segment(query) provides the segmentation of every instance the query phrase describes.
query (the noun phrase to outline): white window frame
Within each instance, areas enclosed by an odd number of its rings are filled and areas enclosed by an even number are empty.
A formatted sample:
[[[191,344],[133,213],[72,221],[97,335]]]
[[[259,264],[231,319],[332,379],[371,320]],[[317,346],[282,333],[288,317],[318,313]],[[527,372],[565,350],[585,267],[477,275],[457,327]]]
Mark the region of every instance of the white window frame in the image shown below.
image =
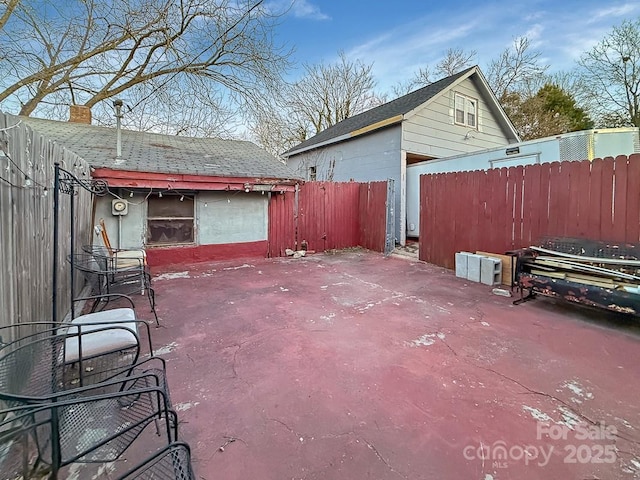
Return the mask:
[[[455,124],[464,126],[469,128],[478,129],[478,99],[459,93],[455,92],[454,97],[454,120]],[[459,111],[463,112],[463,121],[458,121],[458,113]],[[471,113],[473,116],[473,124],[468,120]],[[460,100],[462,103],[462,109],[457,108]]]

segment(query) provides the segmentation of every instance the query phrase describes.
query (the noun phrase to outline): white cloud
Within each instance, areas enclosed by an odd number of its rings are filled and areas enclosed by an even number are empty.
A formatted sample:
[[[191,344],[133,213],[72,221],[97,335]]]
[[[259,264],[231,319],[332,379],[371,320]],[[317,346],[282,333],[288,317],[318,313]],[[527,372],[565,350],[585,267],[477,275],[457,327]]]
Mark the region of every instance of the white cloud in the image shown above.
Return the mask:
[[[640,10],[640,5],[636,2],[630,2],[614,6],[600,9],[594,11],[588,23],[595,23],[604,19],[615,17],[613,18],[628,16]]]
[[[293,5],[293,13],[296,17],[301,18],[310,18],[314,20],[329,20],[332,18],[326,14],[321,12],[318,6],[313,4],[307,0],[295,0],[295,2]]]
[[[534,45],[540,45],[542,38],[542,34],[545,29],[543,25],[538,23],[533,25],[529,27],[529,29],[524,32],[523,37],[525,37]]]
[[[547,13],[543,11],[536,11],[538,12],[534,12],[527,14],[525,14],[523,18],[525,22],[532,22],[537,21],[544,17],[544,15]]]
[[[329,20],[331,17],[322,12],[318,6],[314,5],[308,0],[294,0],[292,11],[295,17],[300,18],[307,18],[315,20]]]
[[[402,24],[396,24],[385,30],[377,30],[361,38],[358,44],[340,45],[349,58],[373,65],[373,73],[378,83],[378,90],[387,91],[398,82],[410,78],[420,67],[435,66],[449,48],[460,48],[466,51],[474,50],[478,52],[475,61],[483,69],[505,49],[512,47],[516,38],[527,37],[533,49],[541,53],[540,62],[549,66],[549,73],[571,70],[575,65],[575,61],[610,31],[612,18],[635,11],[640,12],[640,2],[617,2],[610,7],[592,0],[584,6],[582,14],[577,14],[574,6],[560,2],[542,9],[531,8],[524,0],[514,2],[502,2],[470,8],[453,2],[444,10],[422,9],[422,15]]]
[[[316,20],[331,20],[330,16],[322,12],[319,7],[315,5],[308,0],[273,0],[264,4],[265,10],[273,14],[279,15],[287,12],[297,18],[300,18]]]

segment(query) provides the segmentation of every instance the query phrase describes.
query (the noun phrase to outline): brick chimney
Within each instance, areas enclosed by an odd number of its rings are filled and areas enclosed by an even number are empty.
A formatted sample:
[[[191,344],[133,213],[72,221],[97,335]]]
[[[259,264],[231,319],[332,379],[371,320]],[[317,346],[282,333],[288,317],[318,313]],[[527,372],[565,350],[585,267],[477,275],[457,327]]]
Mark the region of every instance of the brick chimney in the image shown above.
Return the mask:
[[[70,111],[69,122],[89,124],[92,124],[91,108],[83,105],[70,105]]]

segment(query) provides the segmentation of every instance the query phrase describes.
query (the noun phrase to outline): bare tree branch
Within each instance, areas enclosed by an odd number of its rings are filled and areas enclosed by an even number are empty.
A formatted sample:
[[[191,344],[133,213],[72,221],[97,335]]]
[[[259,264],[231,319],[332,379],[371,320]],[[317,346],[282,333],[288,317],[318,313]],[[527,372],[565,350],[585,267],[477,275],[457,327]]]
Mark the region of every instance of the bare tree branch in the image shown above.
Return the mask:
[[[5,6],[4,10],[0,16],[0,32],[5,25],[20,2],[20,0],[8,0],[4,2]]]
[[[23,0],[16,5],[5,27],[13,34],[0,36],[0,51],[6,52],[8,56],[0,58],[0,67],[10,73],[0,79],[0,103],[8,105],[20,105],[20,114],[29,115],[37,111],[44,116],[58,116],[60,109],[51,107],[52,99],[68,104],[72,101],[93,107],[115,96],[124,96],[128,104],[144,109],[144,103],[154,103],[156,94],[170,92],[172,99],[181,88],[185,97],[198,97],[213,102],[221,100],[247,101],[266,85],[279,83],[281,75],[289,66],[288,59],[290,52],[276,45],[272,33],[277,17],[263,8],[264,0],[74,0],[62,3],[52,0],[35,0]],[[186,92],[187,88],[197,88],[220,93],[208,98],[199,92]],[[211,108],[214,113],[223,111],[213,103],[200,108]],[[190,118],[189,108],[185,106],[186,118]],[[110,107],[96,109],[106,113]],[[46,8],[49,15],[45,18],[42,13]],[[145,84],[153,88],[136,88]],[[130,93],[135,103],[126,98]]]
[[[252,138],[266,149],[276,155],[347,118],[380,104],[384,101],[374,93],[375,82],[372,75],[372,66],[349,60],[342,51],[334,64],[324,64],[304,65],[305,73],[301,79],[287,87],[263,95],[264,100],[253,105],[249,121]]]
[[[511,93],[516,92],[527,97],[534,95],[536,91],[534,86],[539,85],[539,81],[549,66],[540,64],[541,53],[537,51],[532,51],[530,41],[525,37],[519,37],[514,40],[513,46],[504,50],[497,59],[490,62],[487,72],[487,79],[497,97],[501,99]]]
[[[614,27],[612,31],[589,51],[583,54],[578,63],[579,67],[577,74],[581,81],[581,85],[584,95],[592,99],[591,107],[593,116],[598,118],[601,126],[617,126],[621,124],[640,126],[640,18],[635,21],[624,21],[620,26]]]

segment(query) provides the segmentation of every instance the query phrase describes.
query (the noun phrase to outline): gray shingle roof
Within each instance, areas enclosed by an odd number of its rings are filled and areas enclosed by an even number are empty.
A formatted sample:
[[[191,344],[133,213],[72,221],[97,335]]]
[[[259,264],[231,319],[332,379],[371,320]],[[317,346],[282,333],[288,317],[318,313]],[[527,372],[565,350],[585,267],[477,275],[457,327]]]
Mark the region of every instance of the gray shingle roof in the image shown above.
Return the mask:
[[[379,106],[344,120],[324,130],[287,151],[284,155],[306,149],[317,144],[323,143],[396,116],[405,114],[415,109],[451,85],[476,67],[474,66],[451,76],[447,77]]]
[[[21,117],[22,121],[35,130],[79,155],[95,168],[108,168],[133,171],[230,177],[286,179],[298,179],[298,175],[277,159],[253,143],[246,141],[183,137],[126,130],[122,130],[122,161],[116,164],[116,132],[115,128],[26,117]]]

